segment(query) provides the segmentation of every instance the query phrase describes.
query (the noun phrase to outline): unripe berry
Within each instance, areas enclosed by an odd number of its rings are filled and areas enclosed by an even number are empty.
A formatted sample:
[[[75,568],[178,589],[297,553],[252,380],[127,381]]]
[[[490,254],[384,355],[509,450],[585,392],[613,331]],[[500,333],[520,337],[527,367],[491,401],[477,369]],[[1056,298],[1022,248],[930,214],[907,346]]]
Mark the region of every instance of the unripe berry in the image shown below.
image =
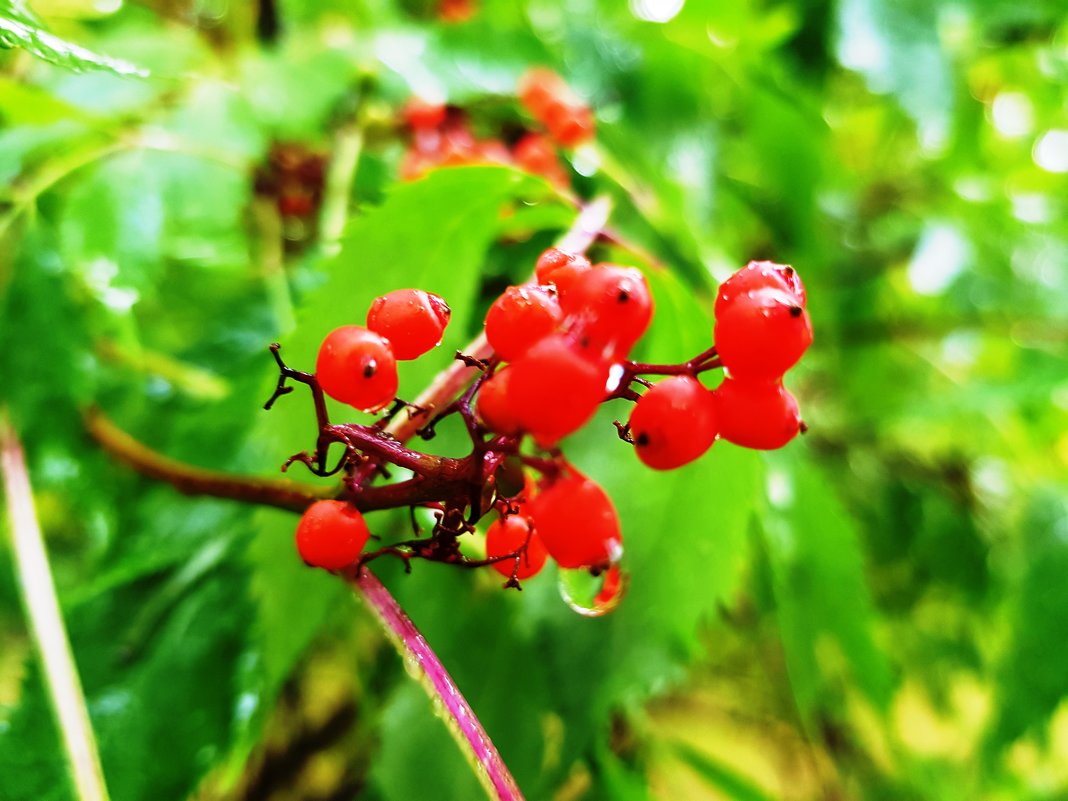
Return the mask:
[[[801,420],[796,399],[778,382],[749,381],[727,377],[713,393],[716,400],[721,438],[740,446],[762,450],[770,450],[782,447],[800,432]]]
[[[486,533],[486,556],[491,558],[512,553],[525,545],[525,551],[521,554],[516,578],[525,579],[537,574],[543,568],[548,556],[547,550],[534,529],[532,521],[521,512],[502,517],[491,524]],[[515,568],[515,562],[512,558],[492,563],[492,567],[503,576],[510,578]]]
[[[698,458],[712,446],[718,433],[718,415],[713,394],[696,379],[689,376],[676,376],[665,379],[652,387],[637,401],[630,417],[629,428],[639,459],[649,467],[660,470],[674,469]]]
[[[618,558],[622,547],[622,538],[618,515],[610,498],[596,482],[577,473],[570,473],[561,477],[534,497],[527,506],[527,512],[550,555],[564,568],[589,568],[602,566]]]
[[[352,564],[358,559],[370,536],[368,527],[361,513],[354,507],[346,502],[335,500],[319,500],[307,508],[297,526],[295,537],[297,548],[301,557],[308,565],[329,570],[339,570]]]
[[[512,361],[520,357],[534,344],[555,331],[563,315],[555,296],[544,287],[533,285],[509,287],[490,307],[485,320],[485,333],[489,343],[503,360]]]
[[[399,289],[376,298],[372,303],[367,316],[367,327],[390,341],[395,358],[405,360],[417,358],[439,344],[451,315],[451,309],[440,296],[418,289]]]
[[[322,390],[331,397],[366,412],[375,412],[385,407],[396,397],[398,382],[396,363],[389,341],[378,334],[360,326],[343,326],[329,333],[321,345],[316,362],[316,377]]]
[[[540,444],[548,446],[579,428],[590,419],[605,396],[608,373],[607,366],[591,361],[580,353],[568,338],[560,334],[553,334],[543,339],[512,364],[507,396],[514,413],[523,429],[531,433]]]
[[[812,341],[813,333],[809,316],[792,293],[775,287],[749,291],[734,300],[715,321],[715,343],[720,360],[732,376],[775,381],[799,360]]]

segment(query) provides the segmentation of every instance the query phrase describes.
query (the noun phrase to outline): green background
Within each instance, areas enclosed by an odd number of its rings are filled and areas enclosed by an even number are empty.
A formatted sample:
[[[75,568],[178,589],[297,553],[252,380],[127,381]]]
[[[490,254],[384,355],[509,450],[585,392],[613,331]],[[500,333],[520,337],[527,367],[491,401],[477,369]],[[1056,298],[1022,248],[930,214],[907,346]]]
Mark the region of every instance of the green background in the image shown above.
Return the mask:
[[[378,572],[418,624],[468,697],[529,799],[1068,799],[1068,433],[1068,30],[1062,2],[843,0],[573,0],[482,0],[466,23],[439,23],[432,1],[277,2],[277,31],[256,27],[265,7],[211,0],[0,2],[0,396],[24,445],[58,590],[113,799],[468,799],[480,796],[477,780],[369,614],[340,582],[301,566],[292,546],[293,515],[182,495],[122,468],[87,437],[81,414],[92,403],[154,449],[203,467],[272,477],[288,454],[312,446],[311,404],[299,392],[262,411],[276,376],[266,346],[277,339],[293,367],[310,369],[319,340],[334,325],[360,321],[374,295],[413,285],[444,295],[455,313],[443,348],[402,369],[401,397],[413,397],[479,327],[488,303],[574,221],[574,203],[540,180],[503,166],[443,169],[411,184],[395,180],[405,143],[393,120],[414,93],[465,106],[482,134],[530,121],[514,100],[517,78],[534,63],[555,68],[596,111],[597,139],[570,157],[576,195],[612,197],[611,230],[626,244],[594,253],[648,269],[658,315],[636,354],[643,360],[682,361],[710,345],[715,285],[751,258],[793,263],[806,282],[816,342],[788,379],[810,431],[778,453],[757,454],[720,442],[699,462],[665,475],[643,469],[610,427],[626,410],[615,404],[564,444],[568,457],[608,489],[622,516],[631,589],[616,613],[595,620],[577,616],[561,601],[552,571],[504,593],[496,573],[380,563]],[[5,546],[0,552],[0,799],[44,801],[74,798]],[[283,221],[253,183],[274,142],[304,147],[336,166],[358,154],[354,180],[327,190],[329,217]],[[370,516],[381,536],[404,536],[405,514]],[[433,448],[457,454],[461,435],[445,429]]]

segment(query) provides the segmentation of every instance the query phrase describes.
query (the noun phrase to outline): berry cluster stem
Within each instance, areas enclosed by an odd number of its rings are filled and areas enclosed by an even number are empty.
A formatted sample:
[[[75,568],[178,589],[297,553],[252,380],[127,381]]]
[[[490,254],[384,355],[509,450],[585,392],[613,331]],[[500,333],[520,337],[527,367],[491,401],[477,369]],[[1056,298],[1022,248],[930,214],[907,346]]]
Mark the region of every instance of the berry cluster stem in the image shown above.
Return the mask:
[[[523,795],[496,748],[467,701],[429,644],[386,588],[366,567],[362,566],[347,574],[346,578],[367,604],[388,634],[407,664],[414,666],[421,684],[431,697],[440,700],[450,729],[463,750],[482,769],[475,771],[490,797],[503,801],[523,801]]]
[[[233,476],[188,465],[165,457],[132,438],[94,408],[85,413],[87,431],[106,450],[142,474],[171,484],[183,493],[227,498],[300,512],[322,498],[343,497],[362,511],[432,505],[442,513],[440,540],[421,540],[420,549],[436,548],[451,562],[451,528],[471,525],[449,513],[470,503],[473,514],[480,514],[480,490],[486,478],[515,447],[511,437],[499,437],[483,442],[471,409],[472,391],[464,392],[485,369],[492,350],[482,334],[462,349],[464,356],[439,373],[423,393],[387,421],[386,426],[330,425],[322,392],[314,376],[285,366],[275,345],[272,350],[280,371],[277,387],[265,407],[269,408],[279,397],[294,391],[287,381],[307,384],[312,393],[320,434],[314,455],[300,454],[293,457],[321,475],[330,474],[324,459],[332,441],[346,446],[346,458],[358,450],[363,460],[341,460],[349,469],[341,488],[325,491],[284,480]],[[387,590],[362,561],[341,574],[362,597],[385,628],[401,656],[418,667],[425,691],[442,704],[454,739],[479,767],[476,772],[490,797],[501,801],[522,801],[522,794],[481,724],[429,645]],[[474,451],[463,459],[423,455],[403,445],[449,410],[460,413],[473,437]],[[603,196],[582,207],[574,224],[557,245],[569,253],[583,253],[605,229],[612,202]],[[374,486],[372,482],[386,463],[409,468],[416,476],[394,484]],[[520,552],[485,560],[458,560],[473,567],[515,558],[518,570]],[[414,549],[398,555],[406,559],[423,555]],[[519,586],[514,574],[509,586]]]

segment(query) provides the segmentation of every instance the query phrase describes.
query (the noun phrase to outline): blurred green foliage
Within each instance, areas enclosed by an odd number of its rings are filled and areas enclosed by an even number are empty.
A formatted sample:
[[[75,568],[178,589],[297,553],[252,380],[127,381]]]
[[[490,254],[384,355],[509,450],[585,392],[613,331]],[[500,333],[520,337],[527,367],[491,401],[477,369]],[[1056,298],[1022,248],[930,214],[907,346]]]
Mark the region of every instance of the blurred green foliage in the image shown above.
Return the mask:
[[[445,347],[402,372],[401,396],[413,397],[478,328],[487,303],[575,219],[572,201],[540,180],[506,167],[458,167],[399,185],[397,111],[412,93],[469,108],[475,126],[512,128],[525,120],[513,98],[518,77],[533,63],[556,68],[597,111],[598,139],[571,156],[577,194],[612,196],[615,244],[594,254],[647,267],[659,310],[639,357],[677,362],[708,346],[715,283],[754,257],[795,264],[806,283],[817,342],[789,379],[811,431],[779,454],[758,455],[721,444],[699,462],[665,476],[642,469],[612,432],[613,407],[565,444],[569,457],[607,487],[623,517],[632,586],[620,609],[601,620],[578,617],[563,603],[549,574],[507,593],[493,576],[419,564],[411,576],[385,562],[377,569],[452,671],[530,799],[1042,799],[1068,796],[1068,284],[1068,27],[1062,2],[843,0],[575,0],[482,0],[468,22],[442,24],[432,2],[152,0],[143,3],[0,0],[0,392],[27,448],[35,494],[110,790],[115,800],[268,798],[473,799],[477,780],[379,632],[341,584],[298,564],[290,515],[179,495],[116,464],[84,432],[81,412],[94,403],[151,447],[199,466],[265,475],[311,442],[311,405],[297,394],[262,412],[275,376],[266,345],[280,340],[291,365],[308,368],[327,329],[362,317],[371,297],[395,287],[420,286],[446,296],[455,312]],[[0,797],[17,801],[73,797],[5,549],[0,555]],[[325,160],[327,180],[320,216],[280,217],[261,177],[278,146]],[[405,536],[406,514],[377,513],[371,523],[384,538]],[[433,448],[455,453],[463,438],[444,427]]]

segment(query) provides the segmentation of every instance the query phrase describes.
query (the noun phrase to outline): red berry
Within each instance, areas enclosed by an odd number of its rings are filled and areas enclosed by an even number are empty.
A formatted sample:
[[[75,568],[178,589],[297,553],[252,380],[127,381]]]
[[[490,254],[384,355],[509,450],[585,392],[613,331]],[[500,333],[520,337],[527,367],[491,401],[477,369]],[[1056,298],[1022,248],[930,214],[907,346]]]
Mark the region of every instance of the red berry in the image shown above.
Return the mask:
[[[807,312],[792,293],[774,287],[748,291],[732,300],[715,322],[715,342],[719,358],[732,376],[776,381],[797,362],[811,343],[813,338],[811,323]]]
[[[601,566],[618,559],[623,545],[618,515],[610,498],[595,481],[574,472],[559,478],[528,503],[527,510],[543,543],[551,556],[564,568],[588,568]]]
[[[368,527],[361,513],[354,507],[346,502],[335,500],[319,500],[307,508],[297,526],[295,538],[298,551],[302,559],[311,566],[332,570],[338,570],[353,564],[359,557],[370,536]]]
[[[346,403],[366,412],[375,412],[385,407],[395,398],[398,385],[396,362],[389,341],[378,334],[360,326],[343,326],[329,333],[321,345],[316,362],[316,378],[325,393],[336,400]]]
[[[486,535],[486,547],[487,557],[491,558],[513,553],[525,545],[525,551],[519,556],[519,567],[515,578],[525,579],[537,574],[543,568],[548,556],[547,550],[536,532],[530,519],[523,514],[519,513],[505,516],[493,522],[488,529]],[[515,568],[515,560],[505,559],[491,564],[493,568],[503,576],[510,578]]]
[[[476,413],[486,427],[499,434],[512,435],[518,433],[521,427],[509,399],[510,368],[504,368],[485,381],[479,389],[476,402]]]
[[[568,103],[563,101],[550,104],[542,120],[554,140],[563,147],[572,148],[593,138],[595,131],[595,122],[592,113],[589,108],[580,103]]]
[[[578,335],[584,347],[596,358],[612,359],[625,354],[644,333],[652,319],[653,303],[648,283],[639,269],[603,263],[582,274],[561,299],[561,305],[568,318],[568,324]]]
[[[438,8],[438,16],[441,21],[448,23],[458,23],[467,21],[475,14],[476,6],[474,0],[440,0],[440,4]]]
[[[720,285],[715,304],[715,314],[717,318],[740,297],[749,292],[767,288],[781,289],[794,295],[803,308],[806,304],[806,292],[799,275],[793,267],[768,261],[752,261],[736,272]]]
[[[567,93],[568,89],[563,80],[551,69],[543,67],[536,67],[527,71],[520,79],[517,90],[517,95],[520,101],[535,118],[541,120],[554,99]]]
[[[451,309],[440,296],[417,289],[399,289],[374,299],[367,316],[367,327],[390,341],[395,358],[404,360],[417,358],[439,344],[451,315]]]
[[[513,361],[546,336],[555,331],[563,315],[556,297],[544,287],[533,285],[509,287],[490,307],[485,320],[485,333],[489,343],[501,358],[507,361]]]
[[[437,128],[445,122],[447,110],[444,104],[430,102],[418,97],[412,97],[405,103],[402,114],[406,124],[414,130],[429,130]]]
[[[799,433],[801,421],[796,400],[783,386],[781,382],[771,382],[749,381],[727,377],[713,393],[716,400],[721,438],[744,447],[762,450],[770,450],[782,447]]]
[[[536,133],[529,133],[523,137],[515,144],[512,155],[517,166],[529,172],[543,177],[556,186],[566,187],[569,183],[568,176],[560,160],[552,143],[545,137]]]
[[[513,412],[524,430],[529,431],[542,445],[550,445],[579,428],[590,419],[605,396],[608,373],[607,366],[596,363],[583,356],[568,338],[558,333],[543,339],[511,365],[507,397]]]
[[[541,254],[535,266],[535,273],[538,283],[543,285],[554,284],[559,297],[570,291],[578,277],[592,268],[588,259],[579,254],[570,254],[556,248],[550,248]]]
[[[281,215],[289,217],[307,217],[315,211],[316,201],[312,194],[298,188],[292,191],[288,191],[278,196],[277,201],[277,209]]]
[[[696,379],[689,376],[675,376],[657,383],[638,400],[631,414],[629,426],[638,458],[649,467],[660,470],[674,469],[690,462],[699,457],[712,446],[718,433],[717,408],[713,394]]]

